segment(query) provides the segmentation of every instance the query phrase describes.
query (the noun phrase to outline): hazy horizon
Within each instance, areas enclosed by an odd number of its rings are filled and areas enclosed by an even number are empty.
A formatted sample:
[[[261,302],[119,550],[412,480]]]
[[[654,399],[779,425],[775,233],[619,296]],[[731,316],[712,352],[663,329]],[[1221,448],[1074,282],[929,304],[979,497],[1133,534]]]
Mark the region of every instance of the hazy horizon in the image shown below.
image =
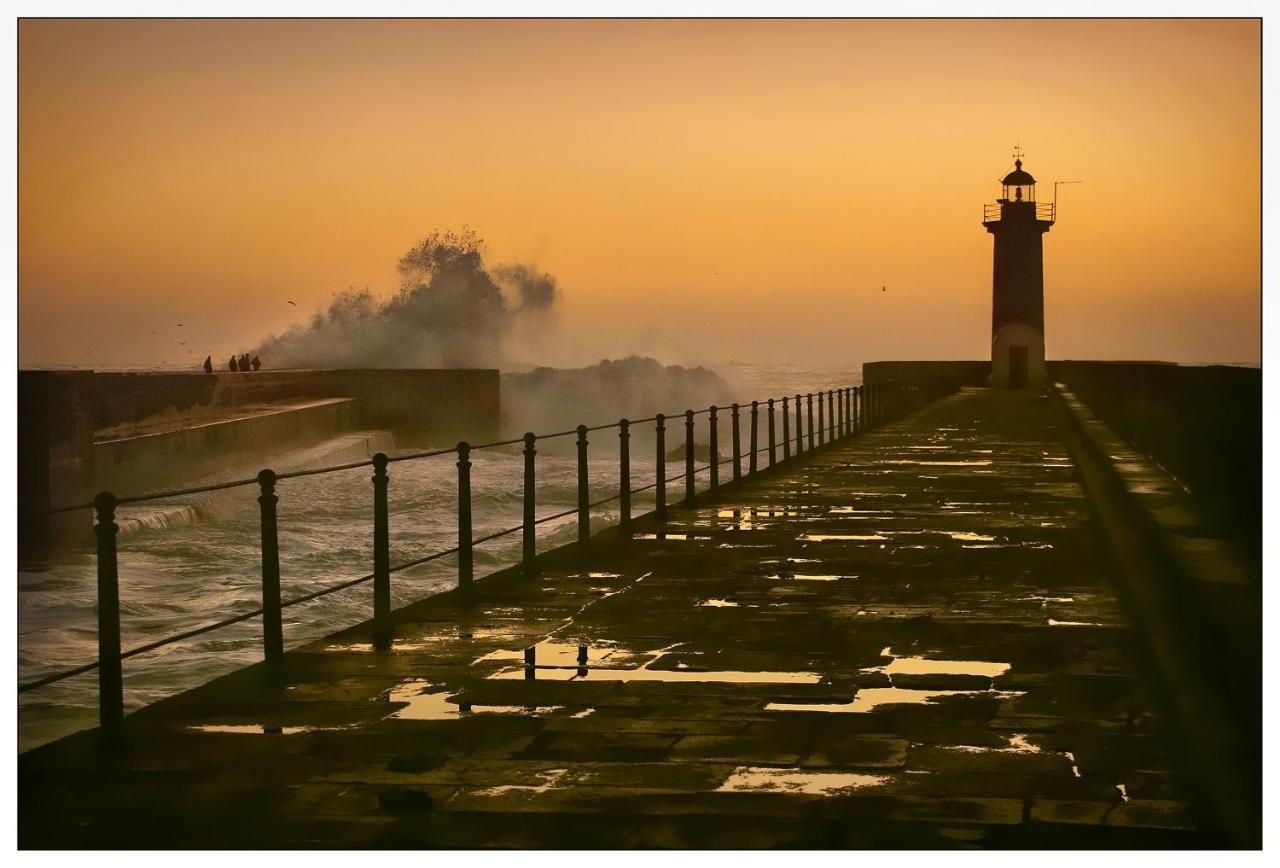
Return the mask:
[[[1257,364],[1260,360],[1260,22],[1243,20],[799,21],[265,21],[24,20],[19,22],[19,361],[22,366],[198,365],[209,352],[217,365],[325,309],[336,292],[366,286],[381,299],[398,289],[397,259],[432,230],[474,228],[494,264],[518,261],[554,276],[560,295],[554,316],[511,346],[512,363],[578,366],[636,353],[676,364],[779,362],[833,366],[880,359],[988,357],[990,336],[991,240],[980,223],[1019,142],[1043,202],[1053,199],[1054,180],[1083,180],[1059,190],[1059,221],[1044,241],[1047,356]]]

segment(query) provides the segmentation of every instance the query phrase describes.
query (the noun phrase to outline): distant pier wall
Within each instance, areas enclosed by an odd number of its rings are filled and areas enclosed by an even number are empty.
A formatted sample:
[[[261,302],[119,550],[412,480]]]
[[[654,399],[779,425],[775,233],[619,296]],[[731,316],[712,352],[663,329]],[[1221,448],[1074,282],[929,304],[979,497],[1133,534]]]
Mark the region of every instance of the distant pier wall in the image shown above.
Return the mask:
[[[985,385],[991,370],[991,361],[916,361],[904,360],[867,362],[862,365],[863,384],[877,385],[892,381],[915,382],[939,379],[949,381],[958,387]]]
[[[353,429],[356,399],[336,398],[320,400],[269,412],[132,437],[97,442],[92,445],[95,490],[109,490],[123,494],[195,484],[198,480],[225,469],[233,463],[267,451],[298,448]]]
[[[67,537],[81,537],[88,510],[49,519],[35,517],[51,508],[87,501],[100,489],[133,495],[143,488],[177,484],[174,480],[196,476],[212,462],[224,462],[249,448],[263,447],[275,436],[283,449],[305,444],[301,432],[311,429],[313,438],[361,427],[392,430],[401,445],[446,446],[461,440],[480,442],[497,438],[501,420],[499,371],[491,369],[335,369],[246,372],[176,373],[65,371],[19,371],[19,553],[24,562],[39,563],[52,545]],[[345,399],[322,409],[272,418],[270,405],[324,402]],[[142,467],[158,465],[145,475]]]
[[[486,439],[497,434],[500,421],[499,371],[491,369],[336,369],[247,372],[179,373],[106,372],[93,374],[93,428],[100,430],[139,422],[162,413],[198,413],[213,408],[231,408],[299,399],[356,398],[354,425],[371,428],[387,428],[406,438],[429,438],[439,443],[462,439]]]

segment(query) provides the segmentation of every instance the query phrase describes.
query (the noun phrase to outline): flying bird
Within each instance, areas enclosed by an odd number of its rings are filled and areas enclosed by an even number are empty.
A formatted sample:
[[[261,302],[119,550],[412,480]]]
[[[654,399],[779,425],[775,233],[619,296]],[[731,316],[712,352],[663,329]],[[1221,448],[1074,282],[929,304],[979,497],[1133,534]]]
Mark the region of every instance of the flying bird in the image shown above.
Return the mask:
[[[888,291],[887,290],[885,286],[882,286],[882,292]]]
[[[179,327],[183,327],[183,325],[182,323],[178,323],[177,326]]]
[[[288,300],[287,299],[287,304],[291,305],[296,306],[296,303],[294,301]]]

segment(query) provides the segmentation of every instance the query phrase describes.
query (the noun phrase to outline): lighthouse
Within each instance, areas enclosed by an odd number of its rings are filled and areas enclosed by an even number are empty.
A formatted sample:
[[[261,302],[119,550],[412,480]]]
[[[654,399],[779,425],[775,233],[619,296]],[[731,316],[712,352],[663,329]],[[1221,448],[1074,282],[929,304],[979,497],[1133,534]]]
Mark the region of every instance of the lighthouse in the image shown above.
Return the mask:
[[[984,205],[984,226],[994,237],[992,315],[992,363],[989,385],[994,388],[1039,388],[1045,379],[1044,308],[1043,299],[1043,236],[1055,222],[1054,204],[1037,203],[1035,196],[1036,179],[1023,168],[1020,150],[1015,150],[1015,169],[1001,180],[1003,195],[995,204]]]

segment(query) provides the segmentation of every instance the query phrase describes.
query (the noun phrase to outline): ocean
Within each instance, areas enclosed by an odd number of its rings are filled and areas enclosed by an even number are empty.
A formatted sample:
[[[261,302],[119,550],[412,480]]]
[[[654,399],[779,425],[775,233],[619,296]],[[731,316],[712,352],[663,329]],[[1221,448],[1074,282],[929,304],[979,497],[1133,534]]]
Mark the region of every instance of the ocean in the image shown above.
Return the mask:
[[[261,593],[257,485],[121,508],[118,514],[122,647],[126,650],[258,607]],[[371,467],[280,481],[277,490],[282,597],[287,600],[372,572],[372,502]],[[91,550],[67,552],[45,572],[19,572],[18,617],[20,684],[94,660],[97,652],[96,569]],[[125,660],[124,691],[127,712],[261,660],[261,621],[256,618]],[[391,564],[406,562],[456,545],[457,470],[452,455],[391,463],[389,491]],[[24,750],[97,723],[97,674],[91,672],[19,695],[19,750]],[[519,445],[472,453],[473,536],[477,538],[521,524],[523,461]],[[860,383],[858,365],[839,368],[730,362],[713,366],[743,401]],[[369,618],[372,611],[372,584],[366,583],[284,610],[285,647],[294,647]],[[246,478],[267,464],[278,472],[363,460],[378,451],[403,452],[387,431],[349,433],[305,449],[264,457],[255,464],[226,469],[225,478]],[[539,518],[574,508],[577,494],[576,463],[571,437],[538,449],[536,494]],[[392,574],[393,605],[400,606],[455,586],[457,557],[449,556]],[[589,454],[590,497],[595,501],[618,493],[617,432],[593,432]],[[519,561],[522,537],[518,531],[475,548],[475,573],[478,578]],[[656,464],[651,433],[637,425],[631,448],[631,484],[636,489],[654,482]],[[576,539],[576,516],[569,515],[541,525],[537,539],[540,552]],[[617,523],[617,503],[592,509],[593,529]],[[730,455],[729,413],[724,411],[719,426],[721,455]],[[653,491],[633,496],[634,515],[653,507]],[[668,444],[683,442],[682,421],[668,425]],[[586,418],[565,420],[565,427],[606,423],[585,413]],[[706,443],[706,416],[699,417],[695,442]],[[670,499],[682,497],[684,480],[669,485]],[[668,477],[683,471],[682,462],[668,462]],[[741,438],[746,451],[747,421],[744,413]],[[699,490],[707,485],[706,472],[699,475]]]

